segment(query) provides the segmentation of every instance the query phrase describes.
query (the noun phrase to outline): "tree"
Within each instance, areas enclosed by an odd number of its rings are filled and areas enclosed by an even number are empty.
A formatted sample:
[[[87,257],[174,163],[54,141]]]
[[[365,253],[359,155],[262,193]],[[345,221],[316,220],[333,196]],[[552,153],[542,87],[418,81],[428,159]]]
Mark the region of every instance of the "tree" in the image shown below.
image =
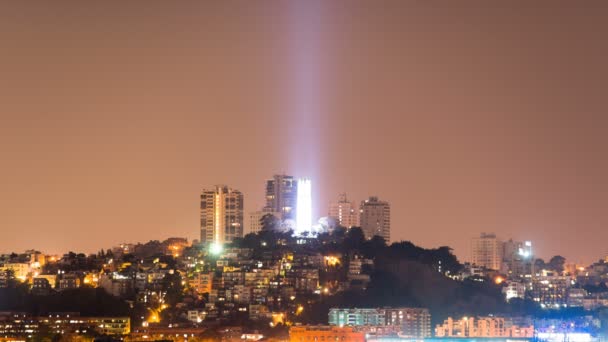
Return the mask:
[[[178,272],[172,273],[167,273],[163,279],[162,288],[166,293],[165,300],[168,305],[173,306],[182,301],[183,297],[184,285],[182,285],[182,279]]]
[[[547,265],[548,268],[557,272],[563,272],[566,259],[562,256],[558,255],[552,257]]]
[[[365,242],[365,237],[363,232],[361,228],[357,227],[353,227],[348,230],[344,239],[343,243],[344,253],[348,253],[354,250],[359,250]]]
[[[381,236],[375,235],[369,240],[364,242],[362,246],[361,250],[365,258],[372,259],[377,255],[385,250],[387,246],[385,240]]]
[[[280,221],[277,217],[270,213],[267,213],[260,218],[260,223],[262,227],[262,230],[267,231],[278,231],[280,227]]]
[[[16,282],[15,271],[11,268],[9,268],[4,271],[4,276],[6,280],[7,287],[11,288],[16,286]]]
[[[539,258],[534,261],[534,269],[537,270],[541,270],[546,268],[546,264],[543,259]]]

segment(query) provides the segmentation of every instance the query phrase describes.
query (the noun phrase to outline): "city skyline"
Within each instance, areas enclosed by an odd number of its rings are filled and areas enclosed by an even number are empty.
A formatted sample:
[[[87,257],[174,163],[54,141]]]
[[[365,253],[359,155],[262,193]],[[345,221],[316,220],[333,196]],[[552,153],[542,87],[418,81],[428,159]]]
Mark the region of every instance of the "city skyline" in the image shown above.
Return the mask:
[[[345,191],[355,203],[375,195],[391,204],[391,241],[408,240],[425,247],[451,246],[462,261],[467,259],[471,238],[492,231],[504,240],[533,241],[535,253],[544,258],[559,254],[574,262],[589,263],[606,256],[608,187],[605,176],[608,172],[608,108],[603,89],[608,78],[605,9],[602,3],[576,7],[560,3],[517,6],[517,10],[488,3],[473,3],[469,6],[393,1],[375,7],[363,2],[310,2],[221,3],[145,4],[85,4],[73,1],[50,4],[15,3],[0,10],[0,40],[6,53],[0,56],[0,120],[0,203],[1,253],[35,248],[50,253],[74,251],[92,252],[124,242],[141,242],[175,236],[198,238],[201,189],[223,183],[244,193],[246,215],[265,206],[264,181],[277,172],[313,179],[313,217],[324,216],[330,202]]]

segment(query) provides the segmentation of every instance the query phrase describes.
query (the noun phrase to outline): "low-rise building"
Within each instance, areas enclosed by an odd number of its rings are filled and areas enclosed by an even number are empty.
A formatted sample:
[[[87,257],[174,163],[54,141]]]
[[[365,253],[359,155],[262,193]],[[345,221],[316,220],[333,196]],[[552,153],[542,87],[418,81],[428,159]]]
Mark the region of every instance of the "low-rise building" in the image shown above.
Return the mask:
[[[538,303],[544,308],[557,308],[567,306],[567,294],[571,284],[571,279],[568,277],[559,275],[554,272],[546,272],[546,271],[533,278],[530,293],[532,299]]]
[[[332,308],[329,312],[329,324],[333,326],[371,326],[375,327],[384,326],[388,326],[397,327],[397,330],[402,336],[412,338],[426,338],[431,337],[431,316],[428,309],[422,308],[409,308],[403,307],[401,308],[360,308],[346,309]]]
[[[27,280],[27,277],[30,272],[30,264],[28,263],[16,263],[12,262],[14,263],[7,263],[2,267],[0,267],[0,271],[5,271],[9,270],[13,272],[15,278],[20,281],[23,282]]]
[[[518,298],[523,299],[525,298],[526,288],[525,284],[521,282],[517,281],[507,281],[506,285],[502,288],[502,292],[505,296],[505,300],[509,301],[514,298]]]
[[[189,281],[189,286],[195,290],[199,294],[210,293],[212,289],[213,279],[213,272],[199,272],[194,274],[194,275]]]
[[[17,338],[36,335],[39,331],[43,329],[55,334],[65,335],[72,334],[85,334],[89,331],[94,331],[99,334],[112,335],[128,335],[130,332],[130,317],[81,317],[77,315],[69,314],[67,315],[52,315],[40,317],[32,317],[20,315],[15,315],[4,318],[0,324],[0,336]]]
[[[326,341],[338,341],[361,342],[365,342],[365,332],[359,331],[353,327],[325,326],[292,326],[289,331],[290,341],[295,342]]]
[[[63,290],[76,289],[80,287],[81,283],[80,276],[79,278],[78,274],[72,273],[67,273],[69,274],[64,274],[62,275],[58,286],[59,290]]]
[[[386,325],[385,311],[383,309],[371,308],[362,308],[344,309],[332,308],[329,312],[329,325],[336,326],[365,326],[370,325],[374,326],[379,325]]]
[[[530,338],[534,337],[534,325],[521,326],[516,324],[512,319],[500,317],[489,316],[487,317],[466,317],[456,320],[449,316],[443,323],[436,326],[435,331],[435,337],[446,338],[446,337],[469,338],[473,337],[486,338],[506,338],[511,337],[526,338]]]

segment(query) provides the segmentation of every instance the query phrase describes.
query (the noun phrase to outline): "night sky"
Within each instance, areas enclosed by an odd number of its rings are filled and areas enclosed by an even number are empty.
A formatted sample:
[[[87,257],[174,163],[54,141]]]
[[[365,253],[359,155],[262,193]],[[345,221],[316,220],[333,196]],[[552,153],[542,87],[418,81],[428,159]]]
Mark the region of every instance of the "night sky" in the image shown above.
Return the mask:
[[[325,215],[328,203],[344,191],[357,202],[372,194],[392,203],[392,239],[406,239],[426,247],[453,246],[460,259],[468,259],[470,238],[482,232],[495,232],[501,237],[533,241],[538,256],[564,255],[572,261],[591,262],[608,254],[608,4],[604,1],[566,2],[552,1],[466,2],[444,1],[223,1],[148,1],[81,1],[3,2],[0,11],[0,252],[22,251],[29,248],[56,253],[72,250],[90,252],[122,243],[179,236],[199,238],[199,191],[220,182],[245,192],[245,213],[263,206],[264,180],[279,172],[312,178],[316,214]]]

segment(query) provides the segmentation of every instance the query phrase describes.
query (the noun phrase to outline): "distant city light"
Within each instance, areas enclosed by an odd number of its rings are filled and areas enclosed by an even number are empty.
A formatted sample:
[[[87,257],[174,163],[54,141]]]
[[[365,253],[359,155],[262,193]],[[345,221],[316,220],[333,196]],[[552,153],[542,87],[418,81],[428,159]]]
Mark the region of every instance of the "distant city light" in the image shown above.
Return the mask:
[[[537,334],[538,339],[550,342],[560,342],[564,341],[577,342],[587,342],[592,340],[590,333],[574,333],[576,332],[568,333],[546,333],[542,332]]]
[[[296,226],[295,235],[303,235],[304,232],[310,232],[312,227],[312,211],[311,180],[306,178],[302,178],[298,180],[297,196],[296,219]]]

